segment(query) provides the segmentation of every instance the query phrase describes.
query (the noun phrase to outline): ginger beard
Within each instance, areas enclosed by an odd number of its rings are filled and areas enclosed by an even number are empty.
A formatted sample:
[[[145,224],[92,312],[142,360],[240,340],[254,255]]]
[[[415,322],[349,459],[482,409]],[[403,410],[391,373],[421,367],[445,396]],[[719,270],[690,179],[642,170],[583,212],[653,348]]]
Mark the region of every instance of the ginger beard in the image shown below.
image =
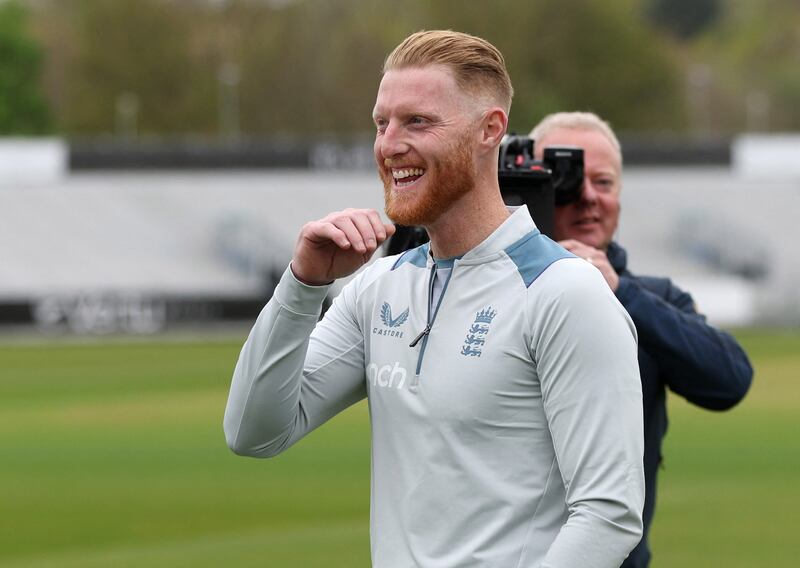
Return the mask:
[[[388,217],[395,223],[408,226],[415,225],[426,226],[431,225],[456,202],[474,188],[476,175],[474,161],[471,150],[469,133],[465,132],[444,157],[430,160],[424,175],[426,188],[404,190],[397,188],[391,171],[391,158],[378,165],[378,171],[384,185],[385,211]]]

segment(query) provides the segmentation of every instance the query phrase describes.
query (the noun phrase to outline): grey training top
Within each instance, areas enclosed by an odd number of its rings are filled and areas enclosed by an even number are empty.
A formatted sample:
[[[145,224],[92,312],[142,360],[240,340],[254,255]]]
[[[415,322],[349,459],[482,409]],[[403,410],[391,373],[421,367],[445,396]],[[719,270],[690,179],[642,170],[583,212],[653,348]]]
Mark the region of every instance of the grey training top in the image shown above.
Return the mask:
[[[305,286],[287,271],[252,330],[235,369],[224,424],[228,445],[237,453],[261,457],[274,456],[348,406],[368,396],[372,430],[371,539],[373,565],[379,568],[508,567],[567,568],[618,567],[640,538],[644,487],[642,463],[642,398],[633,325],[596,268],[569,253],[539,233],[525,208],[519,208],[487,239],[455,262],[438,302],[428,311],[434,265],[426,245],[395,257],[379,259],[346,285],[320,323],[317,319],[327,288]]]

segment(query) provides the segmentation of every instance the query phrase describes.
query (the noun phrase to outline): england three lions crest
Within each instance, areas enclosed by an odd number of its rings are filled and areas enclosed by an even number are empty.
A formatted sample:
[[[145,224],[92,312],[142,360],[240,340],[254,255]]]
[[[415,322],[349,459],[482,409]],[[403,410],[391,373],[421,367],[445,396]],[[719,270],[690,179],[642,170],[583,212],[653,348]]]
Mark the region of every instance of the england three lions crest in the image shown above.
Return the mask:
[[[482,348],[485,344],[487,335],[489,332],[491,324],[498,312],[489,306],[484,309],[476,313],[475,319],[469,329],[460,353],[465,356],[480,357]]]

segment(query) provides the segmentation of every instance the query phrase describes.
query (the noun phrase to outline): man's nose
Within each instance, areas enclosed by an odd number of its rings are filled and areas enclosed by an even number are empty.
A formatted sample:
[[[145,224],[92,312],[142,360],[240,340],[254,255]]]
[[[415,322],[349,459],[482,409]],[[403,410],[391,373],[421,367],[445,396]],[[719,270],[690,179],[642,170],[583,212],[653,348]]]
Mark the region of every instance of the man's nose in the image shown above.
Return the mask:
[[[588,203],[594,203],[597,199],[597,192],[592,183],[591,180],[586,177],[584,177],[582,185],[581,194],[581,201]]]
[[[397,127],[394,123],[390,123],[382,135],[379,142],[380,153],[382,158],[391,158],[395,156],[400,155],[408,151],[408,146],[403,138],[401,129]]]

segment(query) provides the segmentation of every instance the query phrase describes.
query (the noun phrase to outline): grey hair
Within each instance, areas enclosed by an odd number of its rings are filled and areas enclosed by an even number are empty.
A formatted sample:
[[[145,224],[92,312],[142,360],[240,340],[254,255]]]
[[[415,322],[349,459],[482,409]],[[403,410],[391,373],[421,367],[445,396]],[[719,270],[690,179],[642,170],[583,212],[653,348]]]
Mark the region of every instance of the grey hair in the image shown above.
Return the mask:
[[[534,127],[529,136],[535,140],[539,140],[545,137],[549,133],[555,130],[561,129],[585,131],[596,131],[604,135],[610,142],[620,158],[620,163],[622,163],[622,152],[620,143],[609,123],[594,113],[590,112],[558,112],[546,116]]]

